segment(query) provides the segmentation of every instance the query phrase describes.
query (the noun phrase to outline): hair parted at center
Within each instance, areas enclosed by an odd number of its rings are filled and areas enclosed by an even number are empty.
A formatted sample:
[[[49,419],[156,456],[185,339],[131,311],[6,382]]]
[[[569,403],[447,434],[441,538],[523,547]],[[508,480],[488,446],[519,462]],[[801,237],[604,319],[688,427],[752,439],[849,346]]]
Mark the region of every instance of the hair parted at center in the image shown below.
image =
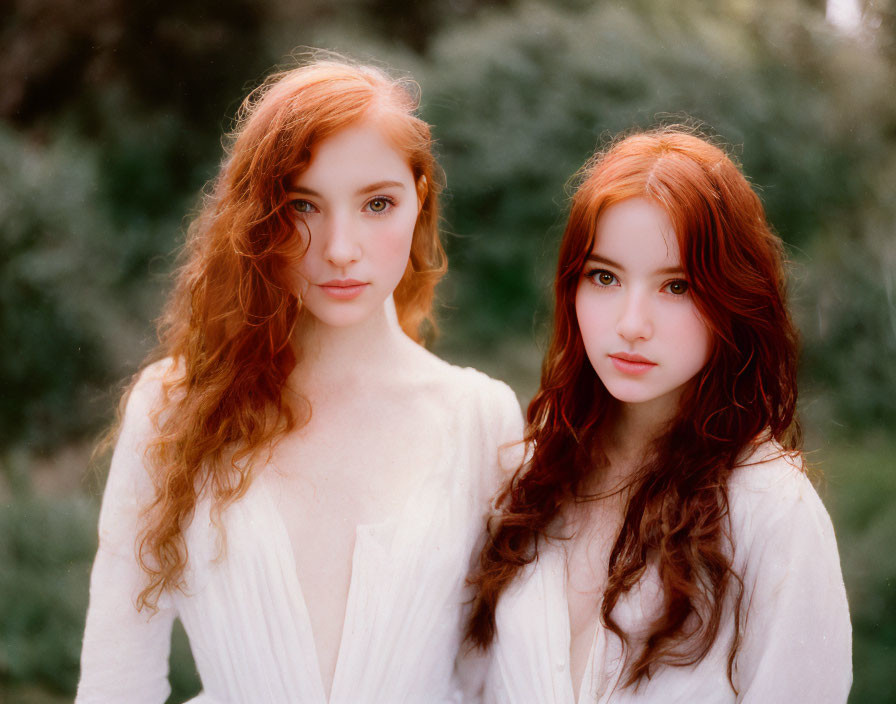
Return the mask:
[[[443,179],[433,154],[433,142],[429,125],[418,117],[418,87],[408,79],[392,77],[384,71],[330,54],[316,55],[298,67],[272,75],[243,101],[225,159],[200,211],[190,227],[181,267],[159,327],[160,346],[152,358],[169,360],[161,402],[154,415],[158,432],[147,450],[157,494],[145,513],[145,527],[138,541],[138,558],[148,578],[137,605],[153,608],[162,592],[181,588],[188,556],[184,533],[201,493],[208,491],[216,511],[243,495],[252,479],[251,462],[284,432],[305,422],[284,399],[284,387],[301,354],[294,333],[302,307],[294,288],[294,268],[305,252],[288,195],[295,178],[308,167],[315,145],[343,129],[372,120],[406,159],[414,176],[421,205],[406,269],[393,295],[400,325],[411,338],[419,342],[427,325],[434,330],[432,311],[435,286],[446,271],[446,257],[439,238],[438,198]]]
[[[584,480],[607,464],[598,439],[614,403],[587,358],[575,310],[576,291],[593,244],[599,218],[613,204],[640,197],[662,207],[674,226],[690,294],[713,336],[709,361],[684,392],[677,414],[652,447],[652,451],[630,486],[622,527],[612,547],[600,618],[627,646],[622,686],[634,686],[661,666],[690,665],[702,659],[716,641],[726,600],[734,604],[735,620],[740,623],[742,582],[732,570],[726,523],[728,508],[727,479],[746,451],[762,437],[777,441],[786,452],[798,450],[801,440],[796,418],[798,335],[786,306],[784,255],[781,240],[771,231],[759,198],[732,159],[710,141],[681,126],[670,126],[626,136],[593,157],[580,172],[560,250],[554,288],[555,306],[551,341],[543,364],[540,388],[528,407],[526,438],[529,459],[502,491],[472,583],[476,590],[466,636],[473,645],[487,648],[495,636],[495,612],[500,596],[524,567],[537,559],[539,547],[564,506],[579,499]],[[612,614],[621,597],[637,584],[649,562],[656,564],[664,592],[663,609],[642,643],[625,633]],[[736,634],[729,651],[729,680],[738,646]]]

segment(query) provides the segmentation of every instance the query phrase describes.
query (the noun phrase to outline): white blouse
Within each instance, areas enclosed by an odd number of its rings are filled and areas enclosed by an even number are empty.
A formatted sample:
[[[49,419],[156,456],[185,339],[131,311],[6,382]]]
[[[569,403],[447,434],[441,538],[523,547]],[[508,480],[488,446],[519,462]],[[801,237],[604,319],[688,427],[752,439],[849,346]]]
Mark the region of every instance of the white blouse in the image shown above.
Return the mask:
[[[734,631],[733,606],[727,603],[717,640],[705,658],[696,665],[685,667],[663,666],[636,689],[619,687],[624,652],[619,638],[598,622],[584,676],[577,697],[570,672],[570,629],[566,591],[566,563],[562,545],[553,542],[540,549],[538,561],[528,566],[503,595],[496,610],[497,638],[492,647],[484,700],[489,704],[649,704],[717,704],[739,702],[758,704],[807,702],[822,704],[846,702],[852,680],[850,619],[833,528],[824,506],[801,468],[801,459],[781,456],[774,444],[762,445],[744,465],[736,469],[729,484],[730,522],[734,547],[733,567],[745,584],[742,606],[745,623],[733,670],[734,692],[728,678],[728,654]],[[627,633],[637,634],[657,611],[662,594],[656,568],[651,569],[617,605],[613,615]]]
[[[498,448],[521,438],[522,420],[517,400],[510,388],[474,370],[446,366],[446,391],[442,401],[453,421],[432,431],[442,436],[442,456],[438,465],[420,470],[420,479],[403,509],[384,523],[357,526],[344,628],[329,700],[325,697],[310,622],[287,531],[270,486],[260,471],[247,493],[222,514],[226,549],[221,553],[220,533],[211,521],[209,498],[201,498],[185,536],[188,549],[187,592],[165,593],[155,614],[135,609],[135,600],[146,579],[135,559],[135,538],[139,530],[140,513],[153,491],[144,461],[144,447],[153,430],[149,416],[160,390],[159,374],[146,373],[131,395],[107,482],[99,524],[99,546],[92,573],[77,702],[164,703],[170,691],[167,675],[172,622],[182,619],[204,690],[193,702],[205,704],[325,704],[389,704],[458,701],[462,695],[454,664],[462,636],[466,578],[473,552],[482,533],[488,505],[499,480]]]

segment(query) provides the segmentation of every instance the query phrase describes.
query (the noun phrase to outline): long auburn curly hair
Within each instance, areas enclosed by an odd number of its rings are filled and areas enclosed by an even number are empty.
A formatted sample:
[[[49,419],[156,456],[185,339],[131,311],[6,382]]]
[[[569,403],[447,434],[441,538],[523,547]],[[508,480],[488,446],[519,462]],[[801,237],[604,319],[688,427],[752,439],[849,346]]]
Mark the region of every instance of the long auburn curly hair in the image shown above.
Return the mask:
[[[630,486],[622,527],[612,547],[600,618],[627,646],[622,686],[634,686],[661,665],[691,665],[702,659],[717,640],[726,597],[733,597],[736,624],[740,624],[742,583],[732,569],[726,518],[728,510],[727,479],[742,453],[762,436],[777,440],[785,450],[797,450],[801,442],[796,416],[798,336],[785,304],[785,273],[782,241],[769,229],[761,202],[735,163],[721,149],[682,126],[670,126],[627,136],[592,158],[580,172],[560,250],[554,290],[556,303],[551,341],[543,364],[540,388],[528,407],[526,439],[529,458],[500,493],[488,537],[471,580],[476,592],[466,633],[470,643],[486,648],[496,635],[495,610],[502,593],[525,565],[537,559],[539,545],[564,507],[578,499],[584,480],[602,469],[599,436],[615,403],[587,359],[576,315],[575,297],[601,214],[612,205],[629,198],[644,198],[664,208],[673,223],[690,292],[713,337],[709,361],[683,394],[679,409]],[[614,607],[642,576],[650,561],[657,565],[665,598],[664,607],[638,648],[613,617]],[[739,640],[736,634],[729,651],[728,672],[730,681]]]
[[[418,343],[426,329],[434,329],[432,310],[434,288],[446,270],[446,258],[438,234],[438,198],[443,178],[433,154],[430,127],[417,116],[418,90],[411,80],[390,77],[385,71],[328,55],[272,76],[244,100],[226,157],[199,214],[189,229],[183,262],[159,326],[160,346],[150,359],[170,358],[161,403],[153,415],[158,429],[147,450],[155,486],[155,497],[144,513],[145,527],[139,537],[137,555],[148,580],[136,604],[154,609],[162,592],[182,588],[188,556],[184,533],[201,493],[208,490],[216,512],[244,494],[252,478],[252,461],[285,431],[305,422],[284,399],[284,386],[300,355],[294,331],[302,305],[294,293],[292,268],[304,253],[293,212],[288,208],[290,184],[309,164],[315,145],[342,129],[371,118],[382,127],[409,163],[422,200],[407,267],[393,295],[400,325]]]

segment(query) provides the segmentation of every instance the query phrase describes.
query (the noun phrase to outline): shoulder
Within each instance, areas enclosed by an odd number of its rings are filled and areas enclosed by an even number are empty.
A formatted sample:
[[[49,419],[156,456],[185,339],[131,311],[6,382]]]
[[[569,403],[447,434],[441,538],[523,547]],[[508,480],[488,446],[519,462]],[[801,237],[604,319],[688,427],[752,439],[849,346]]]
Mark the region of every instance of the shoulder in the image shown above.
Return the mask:
[[[484,453],[491,470],[482,474],[486,483],[486,492],[490,497],[497,491],[501,483],[521,465],[524,452],[524,421],[519,402],[515,393],[505,382],[492,378],[480,371],[470,367],[456,368],[458,390],[462,389],[465,402],[458,405],[455,411],[459,425],[470,440],[470,446],[475,452]]]
[[[785,450],[775,442],[765,442],[752,449],[733,470],[728,486],[728,497],[735,549],[772,543],[809,541],[836,544],[830,518],[818,494],[807,475],[801,453]]]
[[[729,482],[729,493],[732,500],[753,505],[766,503],[775,504],[788,504],[794,502],[807,491],[814,491],[807,477],[801,453],[784,449],[776,442],[764,442],[745,452],[733,470]]]
[[[743,454],[741,459],[734,468],[729,480],[729,501],[734,505],[752,510],[762,510],[787,509],[800,502],[818,500],[817,493],[808,478],[801,452],[784,450],[778,443],[769,441],[755,446]]]
[[[749,701],[845,701],[851,677],[850,653],[851,643],[849,611],[833,526],[821,500],[807,476],[800,453],[788,453],[775,443],[760,443],[734,470],[729,486],[734,570],[742,587],[744,623],[739,627],[742,640],[738,648],[734,683]]]
[[[515,418],[520,416],[520,405],[515,393],[505,382],[490,377],[484,373],[471,367],[461,367],[450,363],[421,347],[414,344],[417,348],[409,358],[404,374],[415,394],[429,396],[436,399],[442,404],[450,402],[455,408],[460,407],[471,409],[490,417],[503,417],[509,414]]]
[[[487,407],[502,411],[509,408],[519,412],[519,402],[514,391],[503,381],[491,377],[483,372],[471,367],[453,367],[458,387],[464,389],[467,395],[478,400]]]
[[[522,415],[519,401],[514,391],[503,381],[495,379],[472,367],[452,367],[452,386],[459,402],[459,409],[470,416],[476,423],[498,434],[502,443],[510,439],[515,440],[522,436]]]
[[[99,524],[100,544],[107,550],[126,556],[132,555],[134,539],[138,532],[143,511],[152,501],[155,495],[154,473],[146,454],[158,432],[156,417],[164,410],[166,381],[175,379],[179,367],[170,359],[164,359],[149,365],[138,374],[124,398],[125,405],[105,487]]]
[[[125,397],[126,405],[125,420],[131,415],[147,413],[161,409],[166,401],[167,387],[175,383],[182,374],[182,365],[178,363],[171,357],[167,357],[152,363],[143,368],[137,375]]]
[[[445,418],[446,424],[471,443],[470,448],[488,448],[490,452],[496,447],[503,448],[496,459],[503,466],[516,468],[520,460],[518,447],[523,439],[524,429],[523,415],[517,395],[509,385],[474,368],[455,366],[425,351],[428,356],[428,378],[425,384],[426,394],[439,408],[439,414]]]
[[[109,478],[111,483],[117,475],[135,472],[142,462],[129,462],[128,458],[143,458],[148,447],[158,434],[159,420],[164,414],[167,406],[170,402],[170,395],[167,390],[168,386],[176,382],[178,375],[182,373],[181,366],[170,358],[165,358],[147,366],[137,374],[129,389],[124,395],[122,405],[122,415],[118,430],[118,435]]]

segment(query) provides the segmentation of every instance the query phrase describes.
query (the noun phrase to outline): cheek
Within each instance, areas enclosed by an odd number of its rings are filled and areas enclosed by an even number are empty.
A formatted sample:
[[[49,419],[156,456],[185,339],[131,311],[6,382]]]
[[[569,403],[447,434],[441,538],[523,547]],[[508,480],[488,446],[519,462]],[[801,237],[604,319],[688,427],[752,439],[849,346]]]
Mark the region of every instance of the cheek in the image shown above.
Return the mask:
[[[695,308],[691,306],[687,311],[683,311],[683,314],[670,321],[670,329],[675,332],[672,339],[677,340],[676,351],[681,365],[696,374],[704,367],[708,360],[711,352],[713,335],[711,330]]]
[[[589,290],[582,291],[581,286],[575,300],[575,310],[579,331],[586,355],[595,371],[606,350],[607,338],[607,312],[594,295],[589,295]]]
[[[413,227],[391,230],[381,241],[384,252],[391,257],[402,256],[407,256],[410,252],[413,236]]]
[[[605,331],[607,324],[607,316],[606,303],[602,304],[597,295],[585,287],[591,285],[584,281],[577,291],[575,302],[575,311],[581,334],[588,348],[589,341]]]
[[[287,255],[290,269],[299,276],[306,277],[313,265],[312,263],[316,258],[320,258],[320,254],[313,245],[317,241],[312,237],[311,229],[306,223],[298,222],[296,226],[295,239],[291,242],[291,246]]]
[[[384,226],[378,233],[376,239],[377,246],[373,255],[381,265],[399,271],[403,273],[410,255],[416,218],[415,213],[401,218],[396,218],[394,222]]]
[[[300,300],[304,298],[308,290],[310,284],[311,276],[304,265],[306,261],[302,260],[292,266],[289,271],[289,282],[291,289]]]
[[[590,323],[587,304],[581,290],[581,285],[576,293],[574,309],[580,333],[586,343],[589,336]]]
[[[294,279],[298,282],[305,284],[309,280],[315,278],[314,274],[315,264],[314,254],[309,249],[300,257],[296,257],[289,267]]]

